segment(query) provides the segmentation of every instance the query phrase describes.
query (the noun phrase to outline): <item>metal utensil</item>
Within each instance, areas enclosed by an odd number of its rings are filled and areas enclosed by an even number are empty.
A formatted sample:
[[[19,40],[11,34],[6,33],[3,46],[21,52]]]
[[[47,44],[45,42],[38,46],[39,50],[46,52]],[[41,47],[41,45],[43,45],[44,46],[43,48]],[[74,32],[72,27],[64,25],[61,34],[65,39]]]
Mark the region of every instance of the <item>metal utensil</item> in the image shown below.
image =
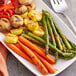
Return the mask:
[[[66,0],[50,0],[52,6],[55,12],[63,14],[67,19],[71,25],[73,29],[75,32],[76,34],[76,28],[70,18],[66,15],[64,11],[65,11],[69,8],[68,7],[65,1]]]

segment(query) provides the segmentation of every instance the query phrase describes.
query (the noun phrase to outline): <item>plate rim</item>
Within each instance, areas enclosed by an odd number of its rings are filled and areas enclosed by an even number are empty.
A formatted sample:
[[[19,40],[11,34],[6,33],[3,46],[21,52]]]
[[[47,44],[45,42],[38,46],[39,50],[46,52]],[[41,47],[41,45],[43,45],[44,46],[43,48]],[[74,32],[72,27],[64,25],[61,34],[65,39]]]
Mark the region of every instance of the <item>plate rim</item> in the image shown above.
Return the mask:
[[[38,76],[41,76],[39,75],[35,72],[33,71],[24,64],[23,61],[20,60],[16,55],[17,55],[17,54],[10,49],[4,42],[0,40],[5,47],[9,50],[10,53],[11,51],[11,55],[12,53],[14,57],[15,55],[15,58],[19,60],[20,62],[21,63],[30,71],[34,74]],[[52,11],[54,15],[61,21],[62,21],[65,26],[69,29],[70,33],[71,31],[72,33],[76,38],[76,36],[71,29],[70,30],[64,21],[63,22],[62,19],[54,12],[53,12],[53,10],[48,7],[46,3],[45,5],[45,1],[44,3],[43,0],[39,0],[46,6],[46,9],[47,7],[50,11],[51,9],[51,13]],[[55,74],[51,74],[51,76],[53,76],[57,75],[63,71],[67,68],[73,63],[76,61],[76,57],[75,56],[72,60],[71,64],[70,62],[66,67],[63,67],[65,68],[61,70],[56,72]],[[67,63],[69,62],[64,62]],[[48,76],[47,74],[46,76]],[[19,56],[20,55],[18,55],[18,56]]]

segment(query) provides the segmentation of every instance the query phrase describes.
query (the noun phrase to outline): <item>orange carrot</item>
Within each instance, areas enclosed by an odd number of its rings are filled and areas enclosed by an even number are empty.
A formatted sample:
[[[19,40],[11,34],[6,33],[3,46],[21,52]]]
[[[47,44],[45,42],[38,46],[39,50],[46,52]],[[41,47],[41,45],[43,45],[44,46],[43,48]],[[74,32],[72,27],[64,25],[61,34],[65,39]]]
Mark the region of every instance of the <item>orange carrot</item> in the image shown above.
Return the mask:
[[[43,58],[40,56],[35,52],[33,53],[38,57],[48,70],[50,73],[54,74],[57,70],[50,64]]]
[[[36,46],[42,51],[45,53],[45,49],[44,49],[41,47],[35,44],[35,46]]]
[[[55,60],[52,58],[48,56],[45,56],[45,53],[41,51],[38,47],[31,42],[25,38],[21,36],[19,36],[19,41],[21,42],[28,47],[33,50],[37,53],[43,57],[51,64],[55,64]]]
[[[48,74],[48,70],[46,68],[42,63],[32,51],[32,50],[27,47],[20,42],[18,42],[20,45],[24,50],[32,59],[33,61],[39,69],[43,74]]]
[[[23,50],[21,46],[20,47],[19,43],[18,43],[14,44],[14,45],[21,50]]]
[[[18,48],[13,44],[6,43],[8,47],[14,51],[16,53],[25,59],[32,63],[33,63],[33,62],[29,56],[24,53]]]

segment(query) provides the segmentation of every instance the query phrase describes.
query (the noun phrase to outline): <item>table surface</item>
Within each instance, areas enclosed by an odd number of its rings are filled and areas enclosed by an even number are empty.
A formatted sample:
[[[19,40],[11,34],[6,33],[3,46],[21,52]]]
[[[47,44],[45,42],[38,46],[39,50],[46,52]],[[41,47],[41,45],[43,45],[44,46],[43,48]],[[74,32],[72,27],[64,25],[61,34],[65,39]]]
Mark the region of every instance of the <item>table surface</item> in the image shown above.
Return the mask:
[[[7,65],[9,74],[9,76],[36,76],[32,73],[18,61],[10,52],[8,55],[7,61]],[[68,0],[67,1],[67,3],[69,8],[66,12],[66,15],[67,13],[75,25],[76,27],[76,20],[75,22],[76,18],[76,0],[69,0],[69,3]],[[76,63],[75,61],[72,65],[58,75],[56,76],[76,76]],[[58,14],[65,22],[68,26],[72,29],[72,28],[68,22],[63,16]],[[51,9],[50,1],[51,0],[42,0],[48,5]]]

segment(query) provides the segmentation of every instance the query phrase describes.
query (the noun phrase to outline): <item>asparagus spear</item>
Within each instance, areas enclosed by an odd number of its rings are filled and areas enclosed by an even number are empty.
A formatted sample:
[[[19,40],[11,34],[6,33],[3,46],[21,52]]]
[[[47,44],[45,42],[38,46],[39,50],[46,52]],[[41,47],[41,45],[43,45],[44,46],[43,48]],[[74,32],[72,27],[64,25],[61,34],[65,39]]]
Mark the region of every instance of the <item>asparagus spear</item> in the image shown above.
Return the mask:
[[[40,23],[38,24],[42,26],[42,21],[37,22]]]
[[[71,53],[64,53],[58,49],[50,43],[49,44],[50,49],[54,50],[60,54],[61,55],[65,57],[71,56],[73,54]],[[28,35],[38,40],[44,44],[46,44],[46,41],[39,37],[30,32],[27,32]]]
[[[49,33],[51,37],[53,45],[56,46],[56,42],[54,37],[52,29],[50,25],[49,19],[47,17],[47,21]]]
[[[59,34],[59,38],[61,42],[63,49],[64,52],[66,52],[66,48],[67,49],[61,37],[60,36]],[[54,26],[55,25],[56,25],[54,21],[53,19]]]
[[[69,43],[70,43],[72,47],[75,47],[76,45],[69,40],[67,39]]]
[[[62,42],[62,38],[59,36],[61,43],[63,47],[63,51],[66,52],[66,48],[67,49],[63,41]]]
[[[60,41],[59,36],[56,30],[51,16],[47,13],[45,13],[47,12],[43,10],[43,12],[46,16],[49,15],[49,17],[48,17],[51,23],[51,26],[53,30],[56,41],[58,45],[58,48],[61,50],[63,50],[63,48]]]
[[[62,39],[59,35],[59,38],[61,42],[64,52],[66,52],[66,47],[62,40]],[[47,11],[46,10],[46,12],[47,12]],[[55,23],[54,22],[54,24],[55,24]]]
[[[65,44],[67,46],[68,49],[72,49],[72,47],[69,42],[67,41],[66,37],[63,34],[60,29],[57,27],[56,23],[55,26],[61,37],[61,36]],[[53,22],[54,21],[52,17],[48,11],[44,11],[45,14],[46,14],[46,16],[52,21],[52,24],[53,24]],[[55,22],[54,22],[55,23]]]
[[[41,43],[37,40],[25,34],[22,34],[22,36],[27,38],[27,39],[31,40],[36,43],[40,45],[42,45],[42,43]],[[67,52],[76,54],[76,51],[72,50],[66,50]],[[58,57],[57,53],[57,51],[55,55],[56,57],[56,63],[58,59],[57,55]]]
[[[48,54],[49,46],[48,47],[49,43],[49,37],[47,25],[46,17],[43,15],[43,24],[45,28],[45,35],[46,39],[45,50],[45,55],[47,55]]]
[[[73,55],[68,57],[60,56],[59,57],[59,58],[67,60],[72,59],[75,55],[76,54],[71,54]],[[56,54],[50,51],[49,50],[49,54],[50,54],[56,57]]]
[[[52,29],[50,25],[49,19],[47,17],[47,21],[49,32],[50,35],[52,40],[52,44],[56,47],[56,43],[53,33]],[[56,59],[55,60],[57,63],[58,57],[58,52],[56,52],[55,55]]]
[[[55,54],[56,60],[55,58],[55,62],[57,62],[59,57],[58,52],[56,52]]]
[[[59,57],[58,52],[55,53],[51,51],[49,51],[49,54],[53,55],[54,57],[55,55],[55,62],[57,62]]]
[[[61,58],[67,60],[71,59],[76,55],[73,54],[72,56],[68,57],[58,56]]]
[[[37,40],[25,34],[22,34],[20,35],[36,43],[40,45],[42,45],[42,43],[41,43]]]
[[[72,46],[71,45],[66,38],[61,32],[59,28],[58,28],[56,24],[55,26],[63,40],[65,44],[68,49],[72,49]]]
[[[65,44],[63,43],[62,38],[59,36],[59,39],[60,39],[64,52],[66,52],[66,47]],[[52,36],[53,32],[51,32],[51,36],[53,37],[52,40],[54,44],[56,44],[54,36]],[[52,31],[52,29],[51,30]],[[50,27],[50,26],[49,26]],[[50,30],[50,29],[49,29]],[[57,53],[56,53],[57,54]]]
[[[70,53],[76,54],[76,49],[75,51],[73,50],[65,50]]]

